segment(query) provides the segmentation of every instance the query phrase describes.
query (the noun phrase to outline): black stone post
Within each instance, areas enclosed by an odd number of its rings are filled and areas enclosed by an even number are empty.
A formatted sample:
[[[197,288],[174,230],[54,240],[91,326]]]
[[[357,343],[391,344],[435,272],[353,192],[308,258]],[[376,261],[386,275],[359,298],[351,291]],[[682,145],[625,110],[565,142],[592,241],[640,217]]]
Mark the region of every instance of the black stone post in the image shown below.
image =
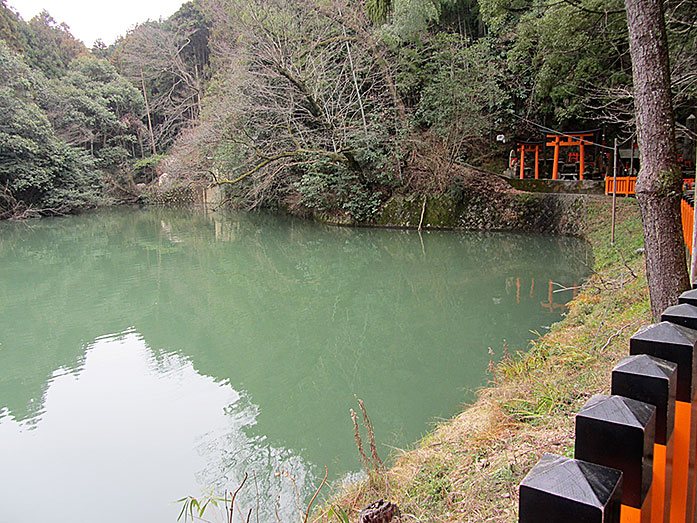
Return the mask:
[[[697,362],[694,357],[697,346],[697,331],[668,321],[663,322],[642,328],[630,338],[630,355],[645,354],[677,364],[677,378],[676,401],[681,402],[691,403],[693,398],[693,384],[697,379]]]
[[[662,313],[661,318],[662,321],[667,321],[679,325],[694,329],[697,329],[697,307],[688,303],[679,303],[681,304],[669,307]]]
[[[529,473],[520,484],[519,515],[519,523],[619,523],[622,486],[622,475],[620,471],[595,464],[550,454],[545,454],[534,468]]]
[[[576,435],[575,458],[616,469],[623,472],[623,485],[621,517],[623,521],[649,521],[651,500],[650,491],[652,479],[653,448],[655,437],[656,407],[652,405],[625,397],[596,395],[590,399],[576,416]]]
[[[612,370],[612,394],[622,396],[654,405],[656,409],[656,428],[654,450],[651,511],[652,509],[651,522],[669,522],[670,509],[672,468],[673,458],[673,434],[675,410],[675,398],[677,379],[677,364],[644,354],[626,357]]]
[[[689,304],[697,307],[697,289],[693,287],[693,289],[684,292],[679,298],[679,304]]]

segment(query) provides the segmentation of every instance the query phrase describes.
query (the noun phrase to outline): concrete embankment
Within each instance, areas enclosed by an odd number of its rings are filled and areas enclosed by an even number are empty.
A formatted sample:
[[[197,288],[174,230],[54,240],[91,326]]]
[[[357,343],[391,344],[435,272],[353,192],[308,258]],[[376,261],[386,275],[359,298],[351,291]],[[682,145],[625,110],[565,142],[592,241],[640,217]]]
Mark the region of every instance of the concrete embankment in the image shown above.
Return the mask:
[[[564,194],[531,193],[516,191],[486,195],[479,193],[472,194],[427,196],[410,195],[406,196],[394,196],[388,201],[375,221],[376,225],[385,227],[434,228],[495,231],[500,230],[576,235],[581,234],[581,220],[587,204],[588,196]]]

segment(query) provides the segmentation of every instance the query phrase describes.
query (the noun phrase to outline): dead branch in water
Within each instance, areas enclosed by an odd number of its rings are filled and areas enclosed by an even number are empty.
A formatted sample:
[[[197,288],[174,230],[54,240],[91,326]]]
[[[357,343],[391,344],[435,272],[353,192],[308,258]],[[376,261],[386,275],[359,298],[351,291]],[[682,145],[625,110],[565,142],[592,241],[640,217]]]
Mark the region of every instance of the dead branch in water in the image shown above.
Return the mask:
[[[307,507],[303,523],[307,523],[310,515],[311,508],[319,493],[326,483],[328,476],[328,469],[325,464],[325,474],[319,486],[318,486]]]
[[[426,207],[427,199],[425,195],[424,195],[422,207],[419,224],[418,229],[419,232],[420,230],[421,232],[423,223]]]
[[[245,472],[244,477],[242,481],[235,491],[231,494],[231,501],[228,513],[229,513],[228,519],[228,523],[233,523],[234,511],[234,504],[236,497],[245,484],[248,478],[248,473]],[[227,510],[227,500],[226,503],[226,512]],[[250,516],[251,514],[251,508],[250,510]],[[227,498],[227,493],[225,497]]]

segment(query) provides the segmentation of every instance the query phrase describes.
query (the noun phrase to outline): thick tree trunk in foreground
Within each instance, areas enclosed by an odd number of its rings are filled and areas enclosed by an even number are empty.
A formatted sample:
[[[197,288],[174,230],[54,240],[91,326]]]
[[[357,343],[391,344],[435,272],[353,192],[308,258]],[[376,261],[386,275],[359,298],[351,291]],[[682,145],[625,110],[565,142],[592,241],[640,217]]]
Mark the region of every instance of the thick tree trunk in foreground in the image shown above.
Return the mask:
[[[625,0],[627,15],[634,84],[634,92],[636,119],[641,166],[636,188],[643,224],[645,244],[647,276],[653,316],[657,319],[666,307],[675,304],[680,293],[689,287],[689,280],[680,217],[681,174],[677,164],[674,120],[670,87],[669,59],[664,17],[661,0]]]

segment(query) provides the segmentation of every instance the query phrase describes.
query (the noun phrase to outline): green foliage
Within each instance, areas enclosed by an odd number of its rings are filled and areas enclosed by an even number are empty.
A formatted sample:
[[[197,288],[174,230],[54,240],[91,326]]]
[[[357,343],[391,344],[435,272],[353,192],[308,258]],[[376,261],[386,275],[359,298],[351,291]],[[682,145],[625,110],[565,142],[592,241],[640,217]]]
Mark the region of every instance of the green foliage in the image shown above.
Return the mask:
[[[82,147],[98,155],[102,148],[118,146],[127,151],[130,145],[137,141],[137,136],[141,129],[140,117],[144,110],[143,100],[138,90],[117,73],[116,69],[107,61],[85,56],[74,60],[63,76],[49,81],[41,93],[41,104],[50,116],[55,129],[59,136],[70,144]],[[126,152],[126,156],[115,162],[116,158],[113,153],[100,154],[102,159],[112,159],[106,162],[105,167],[117,166],[126,162],[131,153]]]
[[[546,421],[552,416],[567,408],[573,399],[568,397],[566,392],[560,390],[553,386],[545,385],[537,388],[531,398],[515,398],[501,404],[502,410],[513,419],[520,422],[529,423],[533,425]]]
[[[373,190],[355,173],[343,166],[324,161],[319,161],[309,166],[294,187],[299,193],[301,197],[300,203],[308,208],[320,211],[331,211],[340,210],[351,216],[353,220],[360,222],[369,221],[375,216],[382,204],[382,195],[378,192]]]
[[[415,40],[427,31],[431,25],[439,19],[441,12],[442,0],[393,0],[391,22],[386,28],[386,35],[394,39],[399,42],[410,42]]]
[[[496,34],[500,34],[515,27],[522,16],[534,16],[539,15],[540,7],[532,0],[479,0],[479,6],[484,23],[488,26],[489,30]]]
[[[327,516],[331,522],[335,521],[339,523],[349,523],[350,521],[349,517],[346,511],[340,507],[333,506],[328,509]]]
[[[209,44],[211,21],[203,10],[198,2],[189,1],[183,4],[178,11],[165,22],[165,28],[177,34],[184,44],[181,49],[185,61],[201,74],[205,74],[209,63],[210,53]]]
[[[9,48],[17,52],[22,52],[25,48],[27,44],[27,40],[26,33],[23,29],[23,23],[19,15],[12,9],[8,6],[6,0],[0,0],[0,39],[3,39]]]
[[[481,17],[480,6],[478,0],[441,0],[441,10],[439,22],[439,29],[460,35],[466,39],[472,41],[487,35],[487,29],[483,22]]]
[[[0,128],[0,186],[9,191],[13,197],[27,207],[37,207],[49,213],[62,213],[92,206],[98,202],[99,181],[93,160],[85,153],[69,146],[57,138],[48,119],[24,87],[33,83],[28,69],[0,42],[0,111],[4,115]],[[8,69],[28,76],[9,79],[6,75]],[[9,210],[0,208],[0,214]]]
[[[130,155],[124,147],[112,143],[122,125],[111,108],[129,106],[124,100],[134,101],[133,97],[123,96],[123,90],[113,88],[112,82],[119,82],[113,76],[114,70],[107,63],[97,64],[81,58],[63,78],[46,79],[41,71],[33,70],[0,40],[0,110],[4,115],[0,128],[0,187],[5,193],[0,210],[0,215],[21,214],[32,208],[41,213],[66,213],[95,206],[100,203],[102,191],[99,168],[127,162]],[[100,147],[92,148],[97,156],[92,156],[84,146],[86,140],[78,138],[86,134],[93,137],[97,131],[102,132]],[[88,89],[97,85],[105,88],[101,90],[81,91],[80,85]],[[128,91],[131,87],[121,83]]]
[[[516,110],[534,112],[541,121],[546,115],[557,127],[595,119],[614,122],[628,118],[631,108],[631,100],[626,97],[618,98],[613,89],[619,88],[629,91],[631,83],[631,70],[628,52],[626,21],[621,0],[586,0],[577,4],[555,2],[551,0],[517,0],[513,2],[498,0],[480,0],[482,15],[501,54],[506,57],[508,77],[506,87],[516,104]]]
[[[416,123],[422,127],[431,129],[443,138],[450,136],[455,132],[458,136],[467,135],[485,136],[497,122],[498,113],[507,106],[508,97],[501,85],[500,63],[490,40],[482,39],[472,46],[464,45],[459,37],[446,34],[438,34],[422,55],[418,69],[420,78],[419,87],[420,98],[415,109]]]
[[[103,201],[103,179],[107,176],[121,176],[135,157],[142,155],[145,130],[143,122],[144,102],[140,91],[117,72],[114,66],[104,58],[109,53],[103,44],[95,46],[101,58],[91,54],[81,42],[74,38],[65,24],[59,24],[45,11],[26,23],[2,1],[0,5],[0,107],[5,117],[0,127],[0,217],[34,215],[38,213],[67,213],[94,206]]]
[[[157,167],[163,159],[165,155],[153,155],[137,160],[133,165],[134,178],[135,177],[144,181],[152,181],[155,176]]]
[[[78,40],[74,38],[65,24],[58,24],[45,9],[26,24],[22,24],[22,30],[25,32],[27,43],[23,52],[27,62],[31,67],[39,70],[49,77],[56,77],[60,76],[73,59],[87,52],[86,47]]]
[[[422,506],[434,509],[441,506],[447,502],[448,495],[452,488],[452,484],[449,477],[450,468],[445,464],[434,461],[425,464],[411,482],[407,490],[407,495]]]
[[[129,166],[131,159],[131,154],[126,148],[116,145],[118,146],[111,146],[101,147],[95,154],[97,164],[100,168],[107,169],[124,167]]]
[[[379,25],[386,23],[390,14],[392,7],[392,0],[366,0],[365,5],[366,12],[372,22]]]
[[[186,522],[191,521],[201,520],[206,513],[207,509],[214,507],[216,508],[226,500],[213,496],[206,496],[200,499],[192,496],[187,496],[176,501],[182,505],[182,507],[177,519],[178,522],[182,521]]]
[[[103,198],[101,190],[100,174],[96,168],[94,160],[87,154],[73,147],[60,143],[55,154],[52,158],[56,165],[55,176],[52,186],[43,187],[45,194],[44,205],[47,213],[59,212],[64,213],[73,212],[94,207],[100,204]]]

